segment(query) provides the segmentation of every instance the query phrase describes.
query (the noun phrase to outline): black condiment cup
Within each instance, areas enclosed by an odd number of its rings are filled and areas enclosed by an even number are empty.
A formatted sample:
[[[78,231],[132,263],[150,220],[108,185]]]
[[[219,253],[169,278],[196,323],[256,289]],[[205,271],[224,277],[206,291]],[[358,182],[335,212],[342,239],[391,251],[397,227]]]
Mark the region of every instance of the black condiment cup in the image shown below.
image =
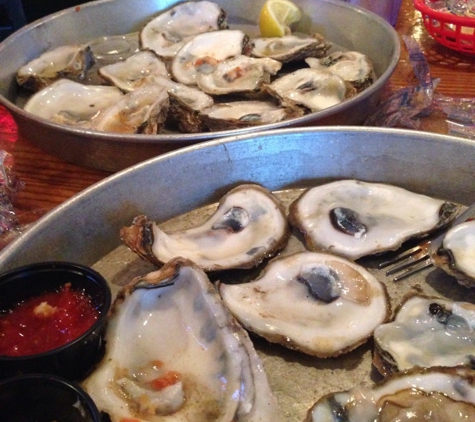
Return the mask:
[[[48,422],[57,421],[80,422],[101,422],[101,415],[95,404],[89,395],[77,384],[60,377],[46,374],[28,374],[10,378],[0,381],[0,421],[5,422]]]
[[[88,267],[74,263],[66,262],[42,262],[21,267],[0,275],[0,315],[24,300],[50,292],[57,291],[66,283],[71,283],[71,289],[82,291],[90,297],[93,305],[99,314],[98,318],[90,328],[77,338],[62,346],[42,353],[22,356],[12,356],[0,355],[0,379],[22,374],[35,373],[45,373],[60,376],[74,381],[83,379],[92,369],[103,354],[103,337],[106,323],[106,319],[111,303],[111,292],[106,280],[99,273]]]

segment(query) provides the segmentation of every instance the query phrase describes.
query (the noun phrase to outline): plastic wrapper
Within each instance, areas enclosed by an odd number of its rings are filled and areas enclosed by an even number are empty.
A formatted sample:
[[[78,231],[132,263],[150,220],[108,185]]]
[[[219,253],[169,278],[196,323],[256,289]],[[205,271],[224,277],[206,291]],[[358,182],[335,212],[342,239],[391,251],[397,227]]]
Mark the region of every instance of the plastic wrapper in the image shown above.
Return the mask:
[[[409,58],[418,82],[417,86],[403,88],[395,92],[384,100],[376,112],[368,118],[365,124],[369,126],[392,127],[397,127],[413,129],[418,129],[420,125],[420,118],[437,111],[445,114],[448,126],[449,134],[468,138],[475,139],[475,98],[455,98],[435,93],[439,80],[431,77],[429,66],[426,59],[417,42],[412,37],[402,36],[409,53]]]
[[[0,235],[1,235],[10,230],[17,228],[19,223],[15,212],[12,203],[14,196],[21,187],[21,183],[13,172],[13,159],[12,155],[3,150],[0,150]]]

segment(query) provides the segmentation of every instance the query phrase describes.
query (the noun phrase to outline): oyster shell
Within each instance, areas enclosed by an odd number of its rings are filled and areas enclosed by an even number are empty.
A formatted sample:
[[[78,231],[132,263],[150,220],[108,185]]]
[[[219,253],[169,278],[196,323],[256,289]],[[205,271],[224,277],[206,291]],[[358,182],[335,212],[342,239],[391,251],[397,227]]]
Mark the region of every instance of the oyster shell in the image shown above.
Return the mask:
[[[283,63],[294,61],[302,60],[308,57],[323,57],[330,48],[332,44],[326,40],[322,35],[317,33],[312,35],[296,32],[282,37],[268,38],[253,38],[253,42],[254,46],[251,53],[252,56],[262,58],[271,58],[279,61]]]
[[[470,220],[452,227],[445,235],[441,246],[432,257],[432,260],[435,265],[441,268],[449,274],[455,277],[459,283],[467,287],[475,287],[475,220]]]
[[[141,257],[156,264],[162,264],[177,256],[183,256],[193,261],[207,271],[211,271],[235,268],[251,268],[286,245],[290,232],[283,208],[278,198],[262,186],[250,184],[245,184],[232,189],[221,199],[215,212],[202,225],[185,230],[166,233],[154,222],[142,215],[135,218],[131,226],[122,228],[120,234],[122,241]]]
[[[66,79],[60,79],[34,94],[27,102],[24,107],[24,110],[56,123],[85,128],[92,128],[104,111],[121,100],[124,94],[117,87],[107,86],[100,86],[86,85]]]
[[[374,332],[375,350],[373,361],[378,370],[384,375],[397,371],[403,371],[414,367],[453,366],[469,366],[473,364],[475,347],[475,305],[467,302],[454,302],[446,299],[415,295],[406,299],[399,308],[393,321],[379,326]]]
[[[126,94],[115,104],[103,111],[102,115],[95,121],[94,128],[102,131],[124,133],[136,133],[155,134],[159,132],[163,125],[167,117],[169,106],[169,100],[167,89],[156,85],[150,84],[136,89]]]
[[[213,106],[204,109],[200,112],[204,126],[212,130],[225,130],[251,126],[255,125],[276,123],[292,117],[297,117],[302,114],[294,110],[277,105],[269,101],[258,101],[246,100],[244,101],[238,101],[214,104]]]
[[[276,98],[285,106],[296,108],[302,108],[309,111],[315,112],[338,104],[355,95],[356,91],[350,84],[346,82],[340,77],[328,71],[324,71],[308,68],[304,68],[282,76],[273,81],[271,84],[265,85],[263,89]]]
[[[212,72],[208,73],[199,73],[196,78],[196,82],[199,88],[206,93],[213,95],[221,95],[252,92],[257,92],[264,83],[270,83],[271,75],[275,75],[280,69],[282,65],[279,61],[265,58],[260,59],[249,57],[244,55],[240,55],[218,63]]]
[[[122,61],[104,66],[98,69],[98,74],[106,81],[111,84],[116,86],[123,91],[129,92],[146,84],[150,83],[150,79],[156,76],[161,76],[168,77],[168,70],[164,62],[154,53],[148,50],[142,50]]]
[[[247,334],[232,317],[222,303],[215,289],[203,271],[190,261],[179,258],[170,262],[160,270],[135,279],[120,291],[114,303],[108,323],[105,356],[94,371],[83,383],[83,388],[89,393],[100,410],[110,415],[112,422],[128,420],[153,422],[166,420],[171,421],[273,422],[279,420],[276,401],[270,390],[262,365]]]
[[[271,261],[256,281],[240,284],[219,284],[218,289],[227,307],[244,327],[272,342],[318,357],[333,357],[347,352],[366,342],[377,326],[387,320],[391,311],[386,290],[383,284],[362,267],[350,261],[333,255],[310,252],[303,252]]]
[[[171,66],[171,71],[173,78],[177,81],[187,85],[194,85],[198,74],[206,74],[214,71],[219,62],[242,54],[246,55],[250,38],[241,30],[232,30],[230,29],[203,33],[195,36],[182,47],[176,54],[173,59]]]
[[[346,81],[352,84],[358,92],[360,92],[374,83],[376,79],[376,75],[372,64],[367,56],[359,52],[355,51],[340,52],[334,52],[327,56],[322,58],[308,58],[304,61],[312,68],[317,69],[326,69],[336,74]]]
[[[42,89],[54,82],[63,78],[78,80],[84,79],[87,71],[93,66],[95,62],[90,45],[67,45],[61,46],[46,52],[23,66],[16,72],[16,79],[18,84],[30,90],[37,91]]]
[[[142,49],[149,49],[155,51],[156,54],[164,58],[173,58],[182,46],[194,36],[200,33],[227,28],[226,14],[218,4],[208,1],[198,1],[196,2],[186,2],[179,4],[151,19],[144,27],[140,33],[140,41]]]
[[[372,387],[355,387],[347,391],[333,393],[321,398],[309,411],[306,422],[357,422],[434,421],[447,422],[475,420],[475,371],[461,368],[432,369],[411,371],[390,377],[380,384]]]
[[[303,193],[290,207],[289,221],[303,233],[308,247],[313,250],[324,250],[353,259],[385,251],[398,249],[403,242],[413,237],[421,237],[446,225],[455,218],[460,209],[458,205],[415,193],[393,185],[366,182],[355,180],[341,180],[312,188]]]

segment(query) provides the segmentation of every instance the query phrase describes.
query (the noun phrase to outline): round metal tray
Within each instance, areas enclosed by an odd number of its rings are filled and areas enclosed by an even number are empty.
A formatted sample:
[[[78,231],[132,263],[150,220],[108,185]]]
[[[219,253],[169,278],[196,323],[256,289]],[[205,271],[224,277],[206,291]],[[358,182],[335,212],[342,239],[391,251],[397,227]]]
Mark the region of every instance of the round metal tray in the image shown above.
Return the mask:
[[[20,67],[45,51],[61,45],[83,43],[105,36],[128,34],[139,30],[149,19],[160,11],[176,4],[177,0],[163,0],[158,2],[139,0],[100,0],[62,11],[32,23],[15,33],[0,44],[0,102],[9,109],[18,125],[20,134],[50,153],[77,164],[110,171],[116,171],[168,151],[207,140],[269,129],[298,126],[319,125],[360,125],[377,106],[385,84],[393,72],[399,59],[400,45],[397,33],[385,20],[366,10],[338,0],[296,0],[304,14],[298,29],[305,32],[320,32],[339,48],[359,51],[367,55],[373,62],[378,78],[374,84],[356,96],[341,104],[301,117],[275,124],[243,129],[193,134],[164,133],[155,135],[115,134],[79,129],[52,123],[24,111],[21,107],[22,97],[15,80],[15,73]],[[231,27],[256,28],[260,10],[265,0],[216,0],[229,14],[228,20]]]
[[[154,268],[120,244],[119,229],[128,226],[136,215],[145,214],[170,228],[194,224],[197,217],[203,218],[217,200],[232,187],[245,182],[259,183],[288,199],[295,197],[301,189],[339,179],[354,178],[367,181],[391,183],[421,193],[465,204],[475,201],[473,179],[475,175],[475,143],[465,139],[396,129],[374,129],[351,127],[328,127],[324,128],[286,129],[256,133],[206,142],[162,155],[113,175],[69,200],[42,218],[30,229],[0,253],[1,271],[30,263],[49,260],[66,260],[91,265],[104,276],[115,290],[135,276],[144,274]],[[307,410],[321,395],[359,384],[371,385],[375,378],[371,365],[371,342],[337,358],[319,359],[253,338],[254,343],[262,360],[272,388],[277,397],[283,422],[303,421]],[[448,297],[454,300],[467,300],[467,290],[440,269],[429,269],[396,284],[369,262],[364,262],[387,287],[394,308],[403,295],[416,285],[426,294]],[[226,273],[231,278],[237,275]]]

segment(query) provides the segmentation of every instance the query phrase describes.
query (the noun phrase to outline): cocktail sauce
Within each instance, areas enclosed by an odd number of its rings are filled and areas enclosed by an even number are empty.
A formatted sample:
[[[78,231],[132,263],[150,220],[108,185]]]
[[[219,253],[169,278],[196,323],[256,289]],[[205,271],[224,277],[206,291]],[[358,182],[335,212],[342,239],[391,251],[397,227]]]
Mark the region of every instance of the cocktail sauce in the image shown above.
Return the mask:
[[[70,283],[67,283],[57,291],[44,293],[21,302],[0,317],[0,355],[11,356],[26,356],[46,352],[64,345],[79,337],[89,329],[98,318],[99,313],[92,303],[90,297],[83,292],[72,290]]]

